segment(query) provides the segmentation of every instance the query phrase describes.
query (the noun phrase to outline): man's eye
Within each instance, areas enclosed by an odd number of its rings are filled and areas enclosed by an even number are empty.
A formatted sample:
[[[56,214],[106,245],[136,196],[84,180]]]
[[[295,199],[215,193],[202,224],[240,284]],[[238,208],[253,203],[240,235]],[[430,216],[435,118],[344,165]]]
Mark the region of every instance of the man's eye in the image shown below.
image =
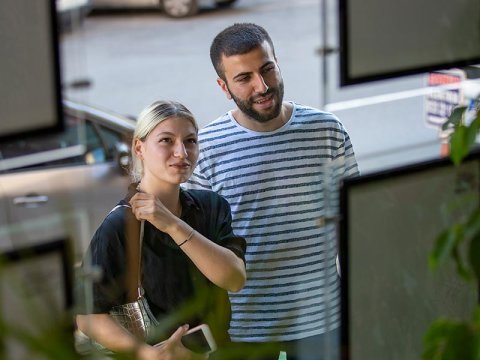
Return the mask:
[[[192,139],[188,139],[187,142],[193,144],[197,144],[197,142],[198,142],[196,138],[190,138]]]
[[[263,69],[263,73],[267,73],[274,70],[275,68],[275,66],[269,66]]]

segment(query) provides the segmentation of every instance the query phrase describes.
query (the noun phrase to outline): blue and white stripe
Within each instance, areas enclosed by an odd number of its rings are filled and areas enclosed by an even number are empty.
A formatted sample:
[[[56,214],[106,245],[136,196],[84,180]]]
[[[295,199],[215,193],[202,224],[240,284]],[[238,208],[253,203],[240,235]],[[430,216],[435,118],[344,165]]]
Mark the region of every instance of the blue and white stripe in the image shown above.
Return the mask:
[[[343,126],[334,115],[301,105],[293,103],[293,116],[283,127],[271,132],[255,132],[241,127],[233,118],[230,111],[201,130],[199,136],[201,152],[197,167],[187,187],[210,189],[225,197],[231,205],[234,232],[247,239],[247,282],[245,288],[238,293],[230,293],[232,312],[230,334],[233,341],[289,341],[319,334],[339,326],[339,316],[340,292],[335,260],[337,253],[335,228],[333,224],[321,225],[318,220],[328,214],[339,199],[330,185],[337,182],[340,176],[349,176],[359,173],[350,140]]]

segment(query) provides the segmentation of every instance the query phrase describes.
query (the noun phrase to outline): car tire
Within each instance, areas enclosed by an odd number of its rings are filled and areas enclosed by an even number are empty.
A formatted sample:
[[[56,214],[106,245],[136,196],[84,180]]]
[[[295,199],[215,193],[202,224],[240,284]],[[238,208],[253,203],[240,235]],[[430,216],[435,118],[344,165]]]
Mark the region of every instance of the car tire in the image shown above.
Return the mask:
[[[238,0],[230,0],[226,1],[218,1],[216,2],[216,6],[219,8],[226,8],[231,6]]]
[[[167,16],[174,18],[180,18],[192,16],[198,12],[198,0],[160,0],[160,4],[163,11]]]

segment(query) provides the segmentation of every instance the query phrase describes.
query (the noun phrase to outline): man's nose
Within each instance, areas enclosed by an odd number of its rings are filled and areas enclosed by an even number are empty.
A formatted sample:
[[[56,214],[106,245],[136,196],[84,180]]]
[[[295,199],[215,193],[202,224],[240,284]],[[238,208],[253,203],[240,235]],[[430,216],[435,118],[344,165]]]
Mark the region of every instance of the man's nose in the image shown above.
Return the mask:
[[[269,88],[264,79],[262,75],[258,74],[255,79],[254,89],[256,93],[263,94],[269,89]]]

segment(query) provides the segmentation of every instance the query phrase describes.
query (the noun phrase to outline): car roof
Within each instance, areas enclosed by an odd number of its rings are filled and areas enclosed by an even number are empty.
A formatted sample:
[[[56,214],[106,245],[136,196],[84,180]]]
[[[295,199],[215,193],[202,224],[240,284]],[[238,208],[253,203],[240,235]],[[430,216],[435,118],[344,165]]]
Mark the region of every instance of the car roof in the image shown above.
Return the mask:
[[[135,121],[122,115],[93,106],[80,103],[75,101],[63,99],[63,109],[64,113],[75,118],[87,120],[125,135],[127,139],[132,136],[136,125]],[[82,154],[85,150],[85,144],[78,144],[65,148],[61,148],[20,155],[5,159],[0,159],[0,172],[11,170],[19,169],[33,165],[75,156]]]
[[[136,122],[133,120],[127,117],[108,110],[67,99],[63,99],[63,103],[65,112],[70,115],[87,119],[113,129],[127,133],[134,133]]]

